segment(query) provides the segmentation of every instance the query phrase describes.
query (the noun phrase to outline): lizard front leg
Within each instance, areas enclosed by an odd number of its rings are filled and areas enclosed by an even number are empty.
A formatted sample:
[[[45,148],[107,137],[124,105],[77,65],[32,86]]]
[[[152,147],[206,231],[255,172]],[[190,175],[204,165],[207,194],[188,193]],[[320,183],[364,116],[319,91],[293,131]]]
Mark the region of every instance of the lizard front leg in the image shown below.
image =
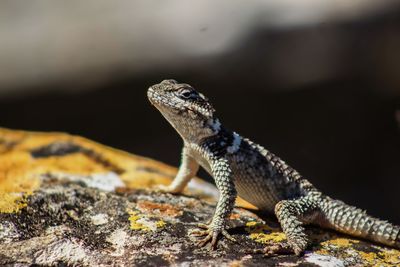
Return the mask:
[[[159,186],[158,189],[163,192],[170,193],[174,194],[181,193],[191,179],[195,176],[198,171],[199,167],[199,165],[196,160],[191,157],[188,153],[186,146],[184,146],[182,150],[182,154],[181,163],[177,174],[172,183],[168,186]]]
[[[206,230],[200,231],[193,231],[192,234],[199,236],[204,236],[206,237],[199,242],[199,246],[203,246],[210,242],[211,242],[211,248],[215,250],[220,233],[221,234],[230,240],[235,242],[235,239],[229,235],[226,230],[227,226],[227,221],[234,207],[235,201],[237,194],[233,181],[232,171],[230,167],[229,162],[225,159],[218,159],[211,164],[212,173],[217,187],[220,193],[219,199],[216,208],[214,215],[210,224],[201,228],[206,228]]]

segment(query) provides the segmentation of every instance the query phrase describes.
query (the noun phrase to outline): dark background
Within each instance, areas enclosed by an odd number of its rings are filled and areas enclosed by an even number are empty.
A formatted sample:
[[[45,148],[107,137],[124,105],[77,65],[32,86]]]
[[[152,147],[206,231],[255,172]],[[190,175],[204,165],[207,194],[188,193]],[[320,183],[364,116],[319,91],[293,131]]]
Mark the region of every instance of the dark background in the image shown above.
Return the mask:
[[[166,13],[152,14],[156,7],[137,5],[135,10],[143,15],[143,22],[121,11],[132,7],[128,1],[122,1],[112,9],[107,9],[107,2],[101,2],[104,9],[82,12],[95,2],[88,1],[87,6],[71,5],[64,15],[65,9],[53,5],[39,11],[20,6],[12,2],[0,4],[9,13],[0,31],[0,127],[40,131],[61,131],[84,136],[108,145],[175,165],[179,164],[181,141],[176,133],[146,99],[146,91],[149,86],[169,77],[190,84],[211,98],[223,124],[269,149],[298,170],[324,192],[334,197],[368,210],[371,214],[400,224],[400,135],[400,8],[395,2],[387,1],[377,9],[376,1],[367,1],[355,7],[330,8],[330,14],[317,9],[302,16],[288,19],[285,10],[291,7],[269,8],[267,13],[243,12],[243,7],[230,7],[232,14],[214,12],[219,19],[199,15],[185,16],[186,9],[189,14],[196,14],[196,7],[185,6],[183,11],[176,5]],[[240,32],[218,43],[221,37],[227,36],[236,29]],[[166,26],[162,24],[171,20],[178,22]],[[215,8],[203,6],[198,12]],[[105,15],[113,12],[117,14],[111,19]],[[296,6],[301,14],[302,0]],[[56,16],[53,12],[59,12],[64,16]],[[172,18],[169,13],[177,9]],[[203,171],[200,176],[207,177]]]

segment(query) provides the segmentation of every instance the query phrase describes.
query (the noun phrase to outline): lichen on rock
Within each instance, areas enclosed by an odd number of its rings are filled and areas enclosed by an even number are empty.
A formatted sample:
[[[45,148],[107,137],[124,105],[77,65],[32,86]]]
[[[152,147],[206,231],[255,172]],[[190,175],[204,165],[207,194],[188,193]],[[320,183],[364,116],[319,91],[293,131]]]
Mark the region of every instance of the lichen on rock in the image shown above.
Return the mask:
[[[196,179],[182,195],[163,194],[151,190],[152,185],[169,183],[176,173],[176,169],[156,161],[109,148],[83,138],[60,133],[43,134],[0,129],[0,265],[29,266],[33,264],[45,265],[90,266],[165,266],[169,265],[186,266],[251,266],[255,265],[272,266],[395,266],[400,264],[400,251],[354,239],[312,226],[308,231],[314,242],[304,256],[284,255],[277,257],[267,257],[261,252],[265,246],[285,243],[286,239],[277,222],[270,216],[259,216],[257,211],[237,207],[231,217],[232,224],[230,232],[237,240],[236,244],[222,238],[217,251],[196,247],[196,239],[188,234],[195,229],[197,224],[206,222],[212,217],[218,193],[214,186]],[[246,202],[237,202],[243,207],[252,208]]]

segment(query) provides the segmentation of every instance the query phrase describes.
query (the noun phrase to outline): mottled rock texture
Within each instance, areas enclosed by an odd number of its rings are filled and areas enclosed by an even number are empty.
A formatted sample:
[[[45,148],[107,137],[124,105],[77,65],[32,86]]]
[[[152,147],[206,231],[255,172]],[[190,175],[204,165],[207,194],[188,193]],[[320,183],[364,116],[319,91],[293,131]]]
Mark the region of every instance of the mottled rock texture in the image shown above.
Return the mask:
[[[308,229],[314,240],[311,250],[301,257],[287,255],[267,257],[261,253],[263,247],[287,242],[273,216],[260,214],[245,202],[239,200],[237,205],[248,209],[237,207],[232,217],[232,232],[238,243],[222,240],[217,251],[210,252],[207,248],[198,248],[195,244],[197,239],[188,235],[198,223],[205,222],[212,216],[217,193],[214,187],[197,179],[191,183],[184,195],[174,195],[158,193],[150,188],[158,184],[168,184],[175,174],[176,169],[152,160],[132,155],[103,146],[83,138],[57,133],[44,134],[0,129],[0,265],[19,266],[39,265],[92,266],[257,266],[395,266],[400,264],[400,251],[353,239],[328,231],[316,228]]]

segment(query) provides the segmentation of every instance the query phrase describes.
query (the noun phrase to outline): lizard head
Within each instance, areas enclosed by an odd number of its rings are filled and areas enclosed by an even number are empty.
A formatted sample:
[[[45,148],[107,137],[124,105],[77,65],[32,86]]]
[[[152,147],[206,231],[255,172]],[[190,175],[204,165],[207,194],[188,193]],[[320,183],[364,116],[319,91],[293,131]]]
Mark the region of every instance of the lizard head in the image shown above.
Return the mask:
[[[165,80],[160,83],[152,86],[149,88],[147,93],[149,100],[163,115],[181,135],[185,140],[196,137],[206,137],[216,133],[215,127],[220,125],[214,117],[215,110],[204,95],[195,90],[192,86],[172,80]]]

